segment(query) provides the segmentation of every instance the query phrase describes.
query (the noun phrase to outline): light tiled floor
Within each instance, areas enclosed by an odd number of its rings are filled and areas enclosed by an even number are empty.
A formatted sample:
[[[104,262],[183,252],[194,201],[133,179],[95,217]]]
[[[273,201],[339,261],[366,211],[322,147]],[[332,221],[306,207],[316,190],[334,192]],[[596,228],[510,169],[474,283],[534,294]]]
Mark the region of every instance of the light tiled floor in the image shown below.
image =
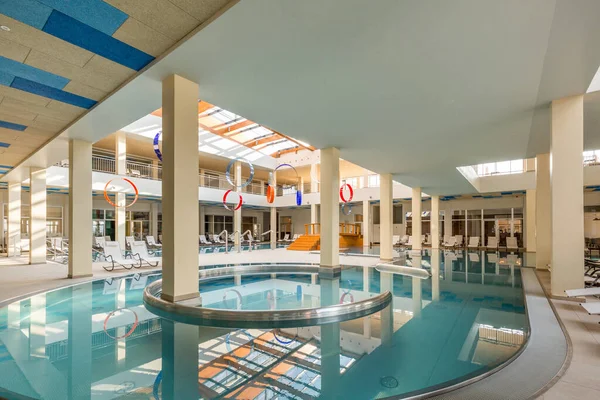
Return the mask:
[[[551,299],[560,318],[565,326],[571,339],[573,355],[570,366],[558,382],[539,398],[545,400],[567,400],[571,399],[584,400],[600,400],[600,316],[589,316],[577,302]],[[546,288],[550,280],[548,272],[538,272],[541,281]],[[599,301],[592,298],[587,301]]]

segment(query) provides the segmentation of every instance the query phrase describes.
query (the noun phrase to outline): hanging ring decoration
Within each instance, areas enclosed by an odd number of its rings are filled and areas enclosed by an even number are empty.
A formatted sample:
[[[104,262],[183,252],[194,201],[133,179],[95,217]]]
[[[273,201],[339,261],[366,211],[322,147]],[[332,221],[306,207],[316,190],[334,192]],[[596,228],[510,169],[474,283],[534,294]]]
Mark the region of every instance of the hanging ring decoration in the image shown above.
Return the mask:
[[[225,291],[222,298],[222,302],[225,307],[228,308],[227,302],[226,301],[226,297],[229,292],[232,292],[236,294],[238,298],[239,302],[238,309],[241,309],[242,305],[242,300],[243,298],[241,294],[238,290],[234,289],[230,289]]]
[[[130,180],[126,178],[119,178],[121,179],[126,182],[130,184],[134,190],[135,194],[134,200],[129,204],[124,206],[120,206],[113,202],[108,195],[108,188],[110,184],[114,179],[109,180],[106,184],[104,190],[104,196],[106,200],[111,206],[116,207],[123,207],[127,208],[132,206],[137,201],[139,196],[139,192],[137,186]]]
[[[277,171],[279,168],[286,167],[293,169],[296,174],[297,181],[298,183],[296,186],[297,190],[296,191],[296,202],[297,206],[301,206],[302,204],[302,192],[299,188],[299,181],[300,181],[298,173],[296,169],[290,164],[281,164],[276,167],[274,171]]]
[[[272,204],[274,201],[275,195],[275,191],[274,187],[269,184],[267,187],[266,198],[267,196],[267,203]]]
[[[139,323],[138,316],[136,312],[130,309],[126,308],[118,308],[108,314],[104,321],[103,329],[106,334],[111,338],[115,340],[125,339],[131,335],[136,329]],[[116,313],[120,311],[125,311],[125,310],[129,311],[133,313],[135,318],[132,328],[125,334],[120,336],[113,336],[107,332],[107,324],[109,319]]]
[[[283,345],[287,345],[290,344],[296,340],[298,336],[298,328],[295,329],[297,329],[296,334],[294,337],[294,338],[287,340],[283,340],[279,337],[277,336],[276,332],[281,330],[278,329],[273,331],[273,335],[277,342],[278,342]]]
[[[253,165],[250,161],[241,159],[239,158],[235,158],[231,160],[227,166],[226,171],[226,178],[229,184],[230,184],[236,189],[241,189],[249,185],[252,181],[254,177],[254,169]],[[250,175],[246,181],[240,185],[238,185],[234,184],[231,178],[231,169],[234,164],[237,161],[244,161],[249,165],[250,171]]]
[[[341,185],[340,190],[339,192],[341,200],[345,203],[352,201],[354,192],[352,186],[344,182],[342,186]],[[346,199],[344,195],[344,190],[347,188],[349,192],[349,197]]]
[[[155,400],[160,400],[159,392],[159,388],[162,381],[162,373],[163,371],[161,370],[156,377],[155,381],[153,385],[153,395]]]
[[[342,203],[341,210],[343,215],[344,215],[348,216],[352,214],[352,205],[347,203]]]
[[[242,332],[248,338],[251,343],[251,348],[250,353],[243,357],[238,357],[237,355],[233,355],[238,358],[245,358],[247,357],[254,352],[254,337],[244,329],[239,329],[239,330],[235,332]],[[231,332],[229,332],[226,336],[225,340],[227,352],[232,353],[231,345],[230,342],[230,338]],[[243,345],[238,347],[238,348],[243,346]]]
[[[230,211],[235,211],[240,209],[242,205],[243,201],[242,195],[236,192],[234,192],[230,189],[225,192],[222,201],[225,208]],[[238,204],[235,207],[231,208],[227,205],[227,198],[230,192],[231,194],[232,192],[237,194],[239,198]]]
[[[159,138],[162,133],[162,131],[159,131],[155,136],[153,140],[153,145],[154,151],[157,157],[161,162],[163,161],[162,154],[159,147]]]

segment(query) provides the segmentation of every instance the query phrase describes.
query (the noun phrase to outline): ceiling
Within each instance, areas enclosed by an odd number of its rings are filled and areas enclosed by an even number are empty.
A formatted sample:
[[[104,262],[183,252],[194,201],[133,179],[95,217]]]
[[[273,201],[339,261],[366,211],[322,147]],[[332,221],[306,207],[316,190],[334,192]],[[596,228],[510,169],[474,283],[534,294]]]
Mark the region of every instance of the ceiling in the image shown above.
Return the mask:
[[[66,130],[60,139],[73,138],[96,141],[161,107],[161,81],[174,72],[199,83],[199,98],[319,148],[338,146],[342,158],[378,173],[392,173],[395,180],[410,186],[419,186],[429,194],[455,194],[476,192],[455,167],[495,161],[525,158],[549,151],[549,101],[585,92],[600,64],[600,27],[595,16],[600,15],[600,2],[593,0],[455,0],[449,1],[423,0],[418,2],[383,0],[365,6],[362,0],[296,1],[241,1],[142,73]],[[600,99],[590,94],[585,103],[585,146],[600,146],[600,120],[589,112],[600,108]],[[65,147],[64,142],[43,149],[22,166],[49,162]],[[17,180],[21,172],[10,173]]]
[[[17,1],[0,1],[0,125],[0,175],[7,172],[84,113],[170,48],[177,42],[220,10],[229,0],[204,1],[182,0],[146,0],[142,3],[123,0],[80,0],[76,1],[50,0],[21,0]]]

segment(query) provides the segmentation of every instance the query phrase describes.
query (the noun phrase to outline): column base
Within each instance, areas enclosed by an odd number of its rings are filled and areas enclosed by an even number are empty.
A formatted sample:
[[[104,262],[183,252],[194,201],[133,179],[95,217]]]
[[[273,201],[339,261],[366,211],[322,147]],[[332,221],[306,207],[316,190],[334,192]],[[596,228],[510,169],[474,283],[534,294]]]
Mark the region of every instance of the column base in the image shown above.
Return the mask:
[[[84,278],[93,277],[93,274],[88,274],[76,275],[68,274],[68,278],[71,279],[75,279]]]
[[[171,302],[177,302],[191,299],[195,298],[200,297],[200,296],[199,292],[196,292],[192,293],[182,295],[174,296],[173,296],[163,293],[161,295],[161,299]]]
[[[380,261],[385,262],[392,262],[393,260],[393,258],[380,258]]]
[[[340,277],[341,275],[341,267],[339,266],[333,266],[329,267],[325,266],[320,266],[319,269],[319,278],[331,279]]]

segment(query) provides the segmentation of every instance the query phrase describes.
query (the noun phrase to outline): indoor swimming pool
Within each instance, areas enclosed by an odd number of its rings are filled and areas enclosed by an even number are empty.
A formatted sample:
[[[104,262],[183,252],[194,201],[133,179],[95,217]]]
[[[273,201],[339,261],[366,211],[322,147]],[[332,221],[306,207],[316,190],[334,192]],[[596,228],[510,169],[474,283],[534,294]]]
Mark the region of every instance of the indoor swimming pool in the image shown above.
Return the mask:
[[[34,295],[0,308],[0,397],[43,399],[174,399],[200,398],[273,399],[370,399],[397,396],[405,397],[449,386],[492,370],[518,354],[528,338],[529,330],[521,284],[520,259],[474,257],[465,252],[432,252],[421,256],[409,257],[404,264],[419,264],[432,275],[425,279],[381,271],[374,267],[344,265],[339,276],[318,275],[318,266],[308,264],[298,265],[298,273],[291,272],[294,264],[247,264],[248,273],[220,274],[221,265],[206,269],[214,272],[199,282],[202,307],[215,311],[280,311],[355,304],[390,291],[393,297],[387,307],[357,318],[331,323],[270,328],[252,326],[251,321],[235,327],[189,325],[158,316],[148,311],[143,300],[144,289],[161,278],[159,273],[148,272],[95,281]],[[268,273],[255,272],[268,265]]]

